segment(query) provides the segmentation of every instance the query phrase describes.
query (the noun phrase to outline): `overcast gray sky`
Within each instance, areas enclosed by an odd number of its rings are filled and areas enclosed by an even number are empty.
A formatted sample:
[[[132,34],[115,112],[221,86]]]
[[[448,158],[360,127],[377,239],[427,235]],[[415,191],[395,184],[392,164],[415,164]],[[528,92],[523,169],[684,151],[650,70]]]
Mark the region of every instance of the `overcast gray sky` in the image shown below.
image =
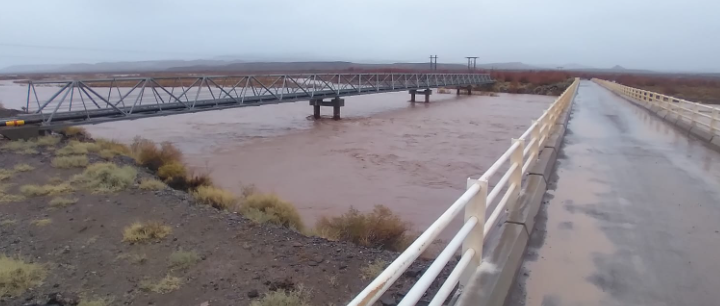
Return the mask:
[[[573,63],[603,68],[619,65],[629,68],[720,72],[720,0],[456,0],[363,0],[359,1],[325,0],[290,1],[199,0],[124,0],[112,1],[90,0],[0,1],[0,67],[22,64],[94,63],[104,61],[211,58],[217,56],[250,55],[281,59],[380,61],[426,61],[429,54],[439,54],[439,62],[464,62],[464,56],[478,56],[481,63],[519,61],[531,64],[558,65]]]

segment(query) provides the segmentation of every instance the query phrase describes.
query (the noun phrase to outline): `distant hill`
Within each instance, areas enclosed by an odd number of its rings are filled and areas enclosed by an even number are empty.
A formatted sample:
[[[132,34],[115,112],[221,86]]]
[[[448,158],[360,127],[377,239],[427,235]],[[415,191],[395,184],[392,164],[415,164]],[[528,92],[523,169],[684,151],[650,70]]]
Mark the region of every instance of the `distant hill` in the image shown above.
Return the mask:
[[[398,62],[362,63],[343,61],[309,61],[305,60],[291,61],[263,61],[259,60],[249,61],[239,60],[238,58],[249,59],[247,58],[257,59],[261,56],[243,57],[229,55],[205,60],[169,60],[147,61],[105,62],[93,64],[82,63],[62,65],[17,65],[0,69],[0,74],[62,73],[117,73],[170,72],[222,72],[226,73],[273,72],[327,71],[338,70],[376,70],[387,69],[410,70],[429,70],[429,63],[402,63]],[[540,66],[531,65],[520,62],[506,62],[502,63],[478,63],[476,68],[486,70],[564,70],[605,73],[657,73],[649,70],[628,69],[618,65],[609,69],[603,68],[595,68],[578,64],[570,64],[555,66],[544,65]],[[448,71],[465,71],[468,66],[464,63],[457,64],[445,63],[438,63],[438,69]]]
[[[220,72],[224,71],[251,72],[255,71],[274,72],[315,71],[359,69],[394,69],[425,70],[429,68],[429,63],[357,63],[345,61],[259,61],[245,62],[237,59],[233,56],[223,56],[208,60],[188,60],[133,61],[119,62],[104,62],[93,64],[82,63],[62,65],[17,65],[0,69],[0,74],[53,73],[113,73],[170,71],[179,72],[216,71]],[[543,68],[529,65],[519,62],[509,62],[507,63],[478,63],[476,67],[480,69],[513,70],[538,70]],[[438,63],[438,70],[467,70],[467,64],[458,64]]]
[[[189,61],[177,60],[161,60],[159,61],[139,61],[117,62],[104,62],[93,64],[80,63],[76,64],[60,65],[23,65],[11,66],[0,69],[0,73],[6,74],[15,73],[13,74],[30,73],[86,73],[109,72],[134,72],[163,71],[174,67],[191,66],[196,66],[201,65],[210,67],[226,65],[233,62],[221,60],[193,60]]]

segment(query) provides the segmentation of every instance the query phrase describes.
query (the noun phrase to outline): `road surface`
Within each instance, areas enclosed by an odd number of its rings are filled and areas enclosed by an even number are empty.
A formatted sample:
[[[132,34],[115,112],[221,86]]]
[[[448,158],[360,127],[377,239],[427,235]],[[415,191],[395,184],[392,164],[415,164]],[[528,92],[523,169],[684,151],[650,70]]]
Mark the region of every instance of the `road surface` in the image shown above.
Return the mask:
[[[541,212],[516,284],[506,305],[580,306],[589,305],[685,305],[702,306],[720,305],[720,154],[708,148],[700,141],[690,138],[666,123],[590,81],[584,81],[580,87],[557,171],[556,181]]]

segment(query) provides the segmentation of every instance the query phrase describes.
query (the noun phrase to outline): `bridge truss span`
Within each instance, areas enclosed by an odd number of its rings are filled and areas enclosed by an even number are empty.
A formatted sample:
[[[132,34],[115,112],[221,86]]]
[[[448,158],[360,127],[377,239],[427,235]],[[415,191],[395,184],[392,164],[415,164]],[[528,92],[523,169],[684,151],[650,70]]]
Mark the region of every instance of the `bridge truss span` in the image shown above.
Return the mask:
[[[45,126],[59,126],[77,124],[89,124],[110,121],[129,120],[147,117],[249,106],[339,97],[442,87],[460,87],[493,83],[488,74],[470,73],[462,74],[450,73],[305,73],[301,74],[284,74],[217,76],[171,77],[146,77],[50,81],[28,81],[26,114],[17,117],[27,124],[39,124]]]

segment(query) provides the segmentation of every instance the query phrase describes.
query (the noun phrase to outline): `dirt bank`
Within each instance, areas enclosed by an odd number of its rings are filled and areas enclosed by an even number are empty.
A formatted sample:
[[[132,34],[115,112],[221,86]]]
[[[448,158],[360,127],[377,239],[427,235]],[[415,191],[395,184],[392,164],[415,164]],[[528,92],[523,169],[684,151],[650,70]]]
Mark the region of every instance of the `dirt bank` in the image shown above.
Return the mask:
[[[39,265],[45,273],[40,282],[22,293],[0,297],[0,305],[50,305],[48,295],[57,293],[86,300],[104,300],[109,305],[200,305],[206,301],[210,305],[248,305],[272,291],[302,290],[309,305],[337,305],[346,303],[369,282],[373,263],[392,261],[396,253],[360,247],[349,243],[333,242],[315,237],[307,237],[286,228],[267,224],[257,224],[235,213],[219,211],[208,206],[198,204],[186,193],[166,188],[154,191],[142,190],[137,182],[154,176],[145,169],[135,168],[138,174],[132,185],[121,191],[99,193],[88,191],[71,182],[71,190],[56,189],[67,202],[57,201],[58,195],[30,196],[26,185],[31,184],[59,186],[85,170],[84,166],[67,169],[52,167],[52,160],[61,144],[39,147],[37,153],[19,154],[12,151],[0,151],[0,166],[7,175],[0,182],[4,189],[0,203],[0,254]],[[170,230],[165,237],[158,236],[146,241],[130,242],[125,231],[135,222],[147,222],[158,221]],[[429,263],[422,261],[412,267],[391,290],[385,302],[391,302],[411,285]],[[116,156],[112,161],[120,165],[132,165],[132,160]],[[88,157],[90,164],[105,161],[91,153]]]
[[[551,84],[539,84],[528,82],[529,83],[511,82],[497,80],[494,84],[486,85],[476,87],[477,90],[488,92],[522,94],[546,95],[549,96],[560,96],[572,83],[573,79],[569,79],[566,81],[553,83]]]

